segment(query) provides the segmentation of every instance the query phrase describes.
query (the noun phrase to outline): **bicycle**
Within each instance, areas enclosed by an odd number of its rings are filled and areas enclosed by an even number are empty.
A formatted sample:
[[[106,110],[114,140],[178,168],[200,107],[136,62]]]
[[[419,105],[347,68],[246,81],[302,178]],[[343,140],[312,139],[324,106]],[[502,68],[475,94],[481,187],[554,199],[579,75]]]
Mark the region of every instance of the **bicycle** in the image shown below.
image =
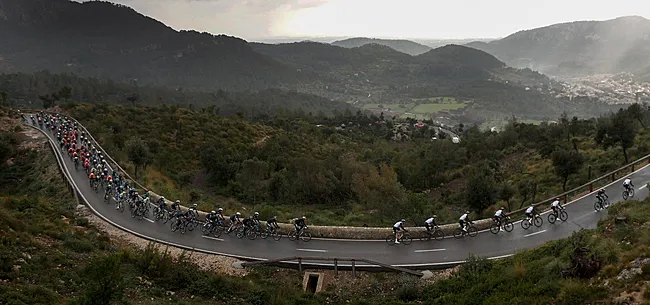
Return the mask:
[[[118,199],[114,201],[116,201],[116,209],[120,211],[120,212],[124,212],[125,207],[124,204],[124,200],[121,198]]]
[[[494,234],[498,234],[501,230],[503,230],[507,232],[511,232],[514,228],[514,226],[510,220],[510,217],[501,217],[501,223],[499,224],[494,219],[492,224],[490,227],[490,232]]]
[[[627,186],[624,190],[622,194],[623,195],[623,199],[626,200],[629,198],[630,198],[634,197],[635,191],[633,186]]]
[[[437,225],[433,227],[433,230],[428,230],[424,231],[425,235],[420,237],[420,241],[429,241],[432,239],[437,240],[441,240],[445,238],[444,233]]]
[[[549,223],[553,224],[554,223],[556,222],[558,218],[562,221],[565,222],[568,218],[568,213],[562,208],[559,213],[555,210],[550,213],[547,218],[548,218]]]
[[[153,212],[154,220],[158,221],[159,220],[163,220],[163,223],[166,223],[169,219],[169,211],[165,208],[161,210],[157,205],[155,208],[154,206]]]
[[[466,234],[467,235],[471,237],[475,237],[478,233],[478,229],[475,227],[473,222],[469,222],[469,223],[465,225],[467,229],[466,231],[461,228],[458,228],[453,232],[454,238],[459,239],[464,238]]]
[[[533,225],[536,227],[541,227],[543,223],[543,220],[540,215],[536,213],[533,217],[532,225]],[[530,218],[529,218],[522,220],[521,225],[524,230],[526,230],[531,227],[531,223]]]
[[[261,234],[259,226],[259,225],[256,224],[252,226],[254,227],[249,228],[247,234],[246,232],[246,236],[251,240],[255,240],[259,234],[260,236]]]
[[[275,227],[271,227],[267,226],[267,230],[261,233],[260,236],[263,239],[265,239],[269,237],[269,236],[273,238],[275,241],[279,241],[282,237],[282,234],[278,233]]]
[[[206,221],[206,222],[202,224],[201,229],[204,235],[209,236],[209,235],[213,235],[218,238],[222,233],[222,227],[216,223],[215,223],[211,221]]]
[[[176,217],[175,216],[174,222],[173,220],[170,226],[173,233],[174,232],[178,230],[180,230],[181,234],[185,234],[186,232],[186,222],[183,217],[182,219],[180,216]]]
[[[386,242],[390,245],[395,245],[395,241],[397,236],[397,241],[405,245],[408,245],[412,243],[412,238],[408,233],[408,231],[406,231],[402,233],[398,232],[396,237],[396,234],[391,234],[386,237]]]
[[[602,198],[598,197],[596,202],[594,204],[594,208],[596,212],[597,212],[601,210],[606,209],[609,207],[610,203],[608,199],[606,198]]]
[[[307,242],[311,240],[311,233],[307,230],[307,226],[299,231],[298,233],[295,229],[290,233],[289,232],[288,238],[292,241],[298,240],[299,239],[305,242]]]
[[[107,204],[111,203],[110,202],[110,190],[106,190],[104,196],[104,200],[106,203]]]

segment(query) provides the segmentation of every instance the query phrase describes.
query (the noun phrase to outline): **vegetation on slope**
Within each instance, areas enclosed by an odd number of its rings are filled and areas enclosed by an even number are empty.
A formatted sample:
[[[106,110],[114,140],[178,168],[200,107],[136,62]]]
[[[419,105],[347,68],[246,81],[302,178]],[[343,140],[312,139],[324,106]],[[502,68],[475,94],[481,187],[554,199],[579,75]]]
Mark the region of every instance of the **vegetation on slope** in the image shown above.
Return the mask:
[[[453,222],[468,206],[476,213],[486,215],[501,204],[512,210],[582,184],[649,153],[649,132],[639,125],[647,120],[648,110],[643,106],[637,105],[608,117],[588,120],[562,117],[557,124],[531,125],[513,121],[500,133],[480,131],[476,126],[462,130],[462,142],[456,145],[449,140],[431,140],[432,136],[443,136],[433,129],[413,127],[414,121],[399,121],[349,112],[333,117],[276,118],[269,116],[251,122],[235,117],[221,117],[204,110],[196,111],[170,106],[141,108],[129,106],[77,105],[66,110],[85,125],[111,155],[133,173],[135,168],[129,161],[129,139],[141,138],[151,151],[150,162],[135,165],[147,167],[138,179],[150,188],[170,198],[179,198],[185,202],[198,202],[200,208],[208,210],[221,206],[230,212],[259,210],[265,218],[276,214],[284,221],[305,213],[313,224],[334,225],[389,225],[398,217],[406,217],[411,224],[421,223],[426,215],[436,213],[443,222]]]
[[[335,41],[331,43],[333,45],[347,48],[351,48],[360,47],[369,44],[377,44],[386,46],[400,52],[415,56],[427,52],[432,48],[412,41],[406,40],[382,39],[370,38],[358,37],[356,38],[351,38],[343,40]]]
[[[0,256],[0,303],[13,305],[34,304],[305,304],[485,304],[559,302],[571,304],[597,301],[638,303],[650,301],[650,288],[647,284],[650,276],[650,236],[647,231],[650,224],[650,200],[625,202],[611,206],[608,218],[600,223],[597,230],[579,232],[567,239],[549,242],[540,248],[519,253],[510,258],[494,261],[473,258],[453,272],[450,277],[431,282],[423,282],[411,277],[388,274],[371,274],[354,281],[346,280],[346,276],[331,282],[317,295],[306,295],[301,290],[300,276],[297,272],[258,267],[242,278],[215,274],[201,270],[191,260],[191,256],[182,256],[176,260],[153,247],[141,251],[117,245],[104,233],[89,225],[87,219],[74,215],[74,203],[59,175],[54,157],[46,146],[23,137],[14,126],[17,122],[7,124],[3,118],[0,139],[0,158],[14,157],[12,164],[3,162],[0,166],[0,224],[1,231]],[[616,221],[625,216],[625,222]]]
[[[287,114],[312,112],[316,114],[331,115],[335,112],[355,108],[347,103],[339,102],[308,94],[271,89],[250,93],[229,92],[221,90],[210,92],[191,91],[180,88],[174,89],[146,86],[141,86],[91,78],[83,78],[70,74],[54,74],[47,72],[39,72],[32,74],[19,73],[13,74],[0,74],[0,89],[7,93],[7,104],[19,106],[26,106],[43,103],[48,108],[58,103],[64,103],[70,101],[89,103],[100,103],[142,105],[154,106],[159,105],[175,105],[191,109],[210,108],[213,113],[227,116],[239,113],[247,117],[259,116],[270,113],[279,114]]]

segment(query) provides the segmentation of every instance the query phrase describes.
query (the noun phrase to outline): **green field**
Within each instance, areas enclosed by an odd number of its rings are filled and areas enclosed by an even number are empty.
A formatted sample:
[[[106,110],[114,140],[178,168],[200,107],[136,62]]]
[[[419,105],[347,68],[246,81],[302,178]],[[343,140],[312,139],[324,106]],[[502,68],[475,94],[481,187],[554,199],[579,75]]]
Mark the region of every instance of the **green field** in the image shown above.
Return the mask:
[[[467,106],[467,102],[459,101],[453,98],[447,97],[432,97],[428,98],[424,98],[412,99],[413,103],[397,104],[366,104],[361,107],[366,110],[389,109],[389,111],[401,113],[400,118],[405,118],[409,117],[419,119],[425,119],[429,118],[429,114],[444,111],[456,110],[461,109]],[[419,104],[420,102],[430,101],[434,103]]]

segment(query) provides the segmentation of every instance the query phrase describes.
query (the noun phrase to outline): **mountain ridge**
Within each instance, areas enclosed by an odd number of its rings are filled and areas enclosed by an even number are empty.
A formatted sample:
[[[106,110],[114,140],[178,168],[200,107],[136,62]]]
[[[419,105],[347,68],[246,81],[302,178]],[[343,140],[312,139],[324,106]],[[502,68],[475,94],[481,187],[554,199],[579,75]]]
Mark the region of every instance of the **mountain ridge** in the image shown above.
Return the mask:
[[[351,48],[360,47],[369,44],[377,44],[386,46],[391,48],[397,51],[408,54],[414,56],[422,54],[427,52],[431,50],[431,47],[420,44],[413,41],[402,39],[382,39],[362,37],[354,37],[356,38],[351,38],[332,42],[331,44],[334,45],[347,48]]]
[[[603,21],[578,21],[555,24],[534,29],[518,31],[502,39],[489,42],[473,42],[466,45],[489,53],[512,66],[521,68],[525,67],[555,75],[626,72],[635,72],[644,67],[650,67],[650,60],[645,56],[650,50],[650,20],[639,16],[626,16]]]

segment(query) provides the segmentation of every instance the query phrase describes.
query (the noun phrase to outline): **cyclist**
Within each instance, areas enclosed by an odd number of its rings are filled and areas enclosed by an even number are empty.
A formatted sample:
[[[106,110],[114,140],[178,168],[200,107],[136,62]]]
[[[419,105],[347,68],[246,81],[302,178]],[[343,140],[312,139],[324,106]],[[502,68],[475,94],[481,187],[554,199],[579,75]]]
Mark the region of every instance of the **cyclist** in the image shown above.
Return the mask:
[[[224,216],[223,215],[223,208],[219,207],[221,208],[218,208],[217,213],[217,217],[218,217],[217,221],[219,225],[223,225]]]
[[[279,226],[277,222],[277,216],[273,216],[267,220],[267,231],[269,232],[273,232],[277,229],[279,229]]]
[[[559,215],[559,211],[564,209],[565,208],[561,205],[560,198],[556,198],[556,200],[552,202],[551,207],[552,210],[554,214]],[[599,192],[600,194],[600,191]]]
[[[630,189],[630,187],[634,187],[634,185],[633,185],[631,180],[629,177],[625,179],[623,183],[623,187],[627,190],[629,191]]]
[[[604,200],[608,198],[607,194],[606,194],[604,189],[599,189],[596,195],[596,197],[600,202],[604,202]]]
[[[399,243],[397,235],[400,230],[404,230],[402,231],[406,232],[408,231],[404,228],[404,225],[406,221],[405,219],[401,219],[401,220],[397,222],[393,225],[393,229],[395,237],[395,244],[399,244]]]
[[[504,213],[505,209],[506,208],[502,206],[499,210],[496,211],[493,217],[493,219],[497,224],[500,228],[502,222],[502,218],[505,217]]]
[[[205,219],[212,224],[214,224],[216,223],[218,219],[218,215],[216,211],[213,210],[205,216]]]
[[[180,200],[176,200],[170,207],[172,211],[176,211],[176,212],[180,211]]]
[[[165,209],[166,211],[166,205],[164,196],[161,196],[158,201],[158,208],[160,213],[162,213]]]
[[[95,181],[96,177],[94,172],[91,172],[89,175],[90,185],[92,186]]]
[[[536,215],[535,207],[532,203],[525,211],[525,214],[530,225],[531,223],[532,225],[532,218],[533,220],[535,213]]]
[[[459,219],[459,223],[460,227],[463,231],[463,232],[467,233],[467,225],[470,221],[469,217],[470,211],[466,211]]]
[[[227,231],[228,232],[232,231],[232,230],[236,224],[237,225],[241,223],[241,214],[240,212],[236,212],[236,213],[230,216],[230,225]]]
[[[242,222],[244,226],[248,229],[252,229],[254,227],[255,223],[255,222],[252,215],[247,218],[245,218]]]
[[[435,220],[437,217],[437,215],[434,215],[426,220],[425,219],[425,224],[424,224],[426,229],[428,233],[430,233],[432,228],[437,226]]]
[[[254,212],[254,213],[252,217],[252,218],[256,225],[260,226],[259,213],[260,212]]]
[[[305,227],[306,229],[306,224],[305,222],[307,218],[306,216],[302,216],[301,218],[298,218],[294,220],[294,227],[297,233],[297,234],[303,230]]]

